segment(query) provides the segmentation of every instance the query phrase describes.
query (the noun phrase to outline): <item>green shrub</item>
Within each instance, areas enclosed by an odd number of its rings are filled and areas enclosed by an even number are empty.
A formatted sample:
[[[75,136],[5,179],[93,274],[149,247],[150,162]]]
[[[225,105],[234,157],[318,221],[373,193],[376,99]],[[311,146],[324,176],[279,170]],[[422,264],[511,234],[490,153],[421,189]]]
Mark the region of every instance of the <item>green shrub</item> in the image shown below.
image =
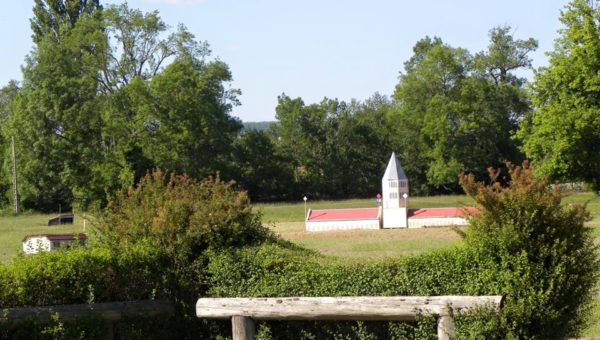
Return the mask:
[[[165,295],[161,289],[164,279],[163,274],[155,269],[164,256],[160,249],[151,245],[138,244],[116,253],[108,249],[97,247],[89,249],[77,247],[68,251],[46,252],[34,255],[20,256],[7,264],[0,266],[0,308],[100,302],[158,298]]]
[[[268,229],[262,226],[260,215],[252,211],[252,207],[245,192],[234,190],[233,183],[225,183],[217,177],[198,182],[184,175],[172,175],[167,178],[159,169],[142,178],[137,186],[130,188],[109,202],[108,206],[100,216],[97,226],[101,243],[115,249],[126,248],[141,242],[150,242],[165,252],[168,261],[155,270],[163,271],[168,277],[167,283],[172,297],[191,307],[197,298],[206,290],[203,275],[208,259],[204,254],[206,250],[255,244],[274,237]]]
[[[272,236],[268,229],[262,226],[260,215],[252,211],[252,206],[245,192],[234,190],[232,182],[228,183],[222,181],[217,177],[198,182],[185,175],[172,175],[167,179],[159,169],[142,178],[137,186],[119,194],[110,202],[103,213],[97,226],[105,242],[116,243],[122,246],[133,244],[145,239],[152,239],[168,253],[175,257],[185,255],[194,258],[210,247],[217,248],[254,244],[263,241]]]
[[[506,302],[499,317],[484,309],[464,315],[455,315],[457,339],[558,339],[576,336],[585,322],[585,316],[598,275],[598,256],[590,232],[583,224],[587,217],[584,206],[562,206],[559,185],[552,188],[533,178],[528,167],[518,168],[509,166],[511,180],[506,188],[497,183],[486,187],[469,176],[463,176],[461,182],[467,192],[474,196],[480,210],[465,233],[465,244],[412,256],[354,264],[325,261],[318,254],[279,240],[261,226],[259,217],[253,213],[244,194],[233,191],[229,184],[213,179],[198,183],[181,176],[174,176],[168,181],[158,172],[146,177],[138,187],[114,200],[100,225],[104,246],[21,257],[0,268],[0,307],[89,302],[168,297],[177,303],[178,312],[172,319],[127,321],[117,325],[119,334],[126,338],[152,337],[161,338],[166,334],[175,338],[222,338],[230,335],[230,323],[195,320],[192,306],[199,296],[243,297],[296,296],[503,295]],[[259,322],[258,328],[259,339],[435,339],[435,320],[429,316],[412,323],[390,322]],[[93,329],[58,324],[35,328],[46,334],[93,334]]]
[[[490,171],[494,184],[488,186],[475,182],[473,175],[461,176],[461,184],[480,206],[480,213],[472,219],[470,226],[464,235],[467,247],[476,255],[479,269],[478,281],[470,283],[476,293],[503,294],[506,302],[502,314],[502,326],[507,337],[516,338],[562,339],[577,336],[585,324],[600,269],[596,247],[590,229],[583,224],[590,217],[582,205],[562,205],[560,186],[549,187],[546,182],[535,178],[532,169],[525,162],[522,168],[508,164],[510,183],[505,187],[496,182],[500,172]]]
[[[344,264],[323,262],[322,258],[313,252],[286,248],[278,244],[264,244],[260,246],[211,253],[208,269],[210,280],[209,296],[230,297],[323,296],[381,296],[404,295],[470,295],[469,284],[478,273],[473,254],[461,247],[448,248],[410,257],[375,261],[364,264]],[[388,322],[265,322],[259,327],[265,339],[331,339],[335,338],[364,339],[435,339],[435,320],[431,317],[424,317],[414,323]],[[496,318],[483,311],[475,316],[461,316],[459,339],[480,338],[485,339],[498,337],[499,328],[495,322]]]

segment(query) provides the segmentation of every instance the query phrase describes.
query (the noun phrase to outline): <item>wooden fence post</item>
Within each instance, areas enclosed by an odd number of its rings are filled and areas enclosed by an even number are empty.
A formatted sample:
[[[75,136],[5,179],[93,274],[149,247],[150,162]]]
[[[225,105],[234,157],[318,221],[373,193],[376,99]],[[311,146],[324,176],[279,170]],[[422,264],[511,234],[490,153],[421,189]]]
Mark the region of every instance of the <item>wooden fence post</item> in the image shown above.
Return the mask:
[[[240,316],[232,316],[232,340],[255,340],[255,327],[254,320],[248,317]]]
[[[454,323],[452,315],[452,311],[448,307],[443,308],[437,319],[437,332],[438,340],[449,340],[454,334]]]

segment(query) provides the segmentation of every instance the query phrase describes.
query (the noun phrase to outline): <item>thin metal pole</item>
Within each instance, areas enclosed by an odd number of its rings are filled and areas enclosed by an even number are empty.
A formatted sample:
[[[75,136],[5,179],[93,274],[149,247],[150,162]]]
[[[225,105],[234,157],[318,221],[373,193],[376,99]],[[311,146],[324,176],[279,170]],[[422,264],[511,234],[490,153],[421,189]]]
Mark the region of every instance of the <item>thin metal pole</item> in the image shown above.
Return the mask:
[[[13,185],[13,198],[14,214],[18,214],[19,210],[18,205],[18,199],[17,182],[16,161],[15,145],[14,136],[11,136],[12,161],[12,165]]]

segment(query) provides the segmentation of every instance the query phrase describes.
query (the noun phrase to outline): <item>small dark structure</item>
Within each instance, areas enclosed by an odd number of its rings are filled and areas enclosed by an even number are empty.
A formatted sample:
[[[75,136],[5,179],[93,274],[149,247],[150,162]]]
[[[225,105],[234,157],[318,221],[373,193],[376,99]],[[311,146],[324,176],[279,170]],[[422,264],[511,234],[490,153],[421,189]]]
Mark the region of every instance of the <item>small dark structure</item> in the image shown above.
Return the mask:
[[[48,226],[60,225],[65,224],[73,224],[74,220],[74,216],[71,212],[66,214],[59,214],[59,215],[48,220]]]

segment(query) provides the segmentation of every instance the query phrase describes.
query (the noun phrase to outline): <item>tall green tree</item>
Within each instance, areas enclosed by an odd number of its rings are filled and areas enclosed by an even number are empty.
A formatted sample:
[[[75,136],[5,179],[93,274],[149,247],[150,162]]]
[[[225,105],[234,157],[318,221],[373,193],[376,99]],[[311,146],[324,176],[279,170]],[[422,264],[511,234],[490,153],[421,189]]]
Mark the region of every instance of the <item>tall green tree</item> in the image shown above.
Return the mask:
[[[101,90],[105,93],[112,93],[128,84],[134,79],[138,77],[144,80],[149,80],[162,71],[173,58],[190,61],[200,67],[211,52],[207,43],[195,40],[194,35],[189,32],[185,26],[180,24],[175,32],[168,33],[169,27],[162,19],[157,11],[145,13],[137,9],[130,8],[126,3],[118,5],[110,5],[103,12],[104,23],[111,43],[108,54],[106,67],[100,72]]]
[[[237,105],[237,90],[226,86],[232,77],[227,65],[219,61],[209,60],[210,51],[206,42],[198,41],[183,25],[179,25],[175,32],[169,33],[168,27],[156,12],[145,13],[122,4],[109,6],[104,10],[104,23],[111,42],[104,69],[100,73],[100,91],[105,96],[107,104],[104,113],[105,127],[103,131],[105,151],[104,175],[111,178],[119,178],[112,183],[117,187],[127,187],[155,167],[187,173],[195,178],[202,178],[217,171],[228,172],[230,167],[231,146],[242,125],[230,115],[233,105]]]
[[[280,138],[280,144],[285,154],[290,155],[293,163],[296,182],[305,189],[301,195],[317,196],[327,191],[324,169],[327,162],[327,125],[334,123],[332,118],[340,106],[338,101],[325,98],[321,103],[317,104],[306,105],[301,98],[292,98],[282,93],[278,98],[278,104],[276,108],[276,117],[279,121],[278,134]]]
[[[173,62],[160,74],[154,77],[150,83],[151,106],[144,116],[146,127],[143,138],[144,153],[160,167],[171,171],[184,172],[195,178],[207,177],[217,171],[226,171],[232,150],[232,145],[242,126],[239,120],[230,116],[231,104],[227,100],[225,83],[231,80],[231,74],[226,64],[219,61],[210,62],[199,67],[191,62],[183,60]]]
[[[533,102],[536,110],[526,118],[518,136],[524,141],[524,150],[529,158],[536,164],[538,174],[549,178],[576,181],[585,181],[591,184],[595,190],[600,190],[600,155],[597,150],[600,143],[600,9],[597,1],[575,0],[567,5],[561,16],[561,21],[564,27],[555,43],[555,50],[549,54],[549,65],[541,69],[537,72],[533,86]]]
[[[527,97],[522,87],[523,81],[510,72],[528,65],[527,53],[535,46],[535,40],[514,40],[508,33],[509,27],[491,29],[490,34],[491,43],[488,49],[474,57],[466,50],[445,45],[440,38],[425,38],[415,44],[413,57],[406,62],[394,95],[397,104],[397,108],[390,121],[396,132],[396,147],[407,174],[411,177],[413,190],[418,193],[458,191],[457,178],[461,171],[474,172],[480,179],[486,175],[483,170],[489,166],[500,166],[507,160],[522,160],[517,145],[512,137],[522,116],[529,108]]]
[[[8,84],[0,89],[0,155],[3,160],[3,171],[0,171],[0,208],[10,201],[12,196],[7,194],[10,192],[11,180],[11,175],[12,160],[10,152],[10,136],[7,134],[6,127],[8,119],[11,117],[13,109],[13,103],[19,91],[19,85],[17,81],[11,80]]]
[[[496,84],[503,83],[521,83],[524,81],[510,72],[524,68],[530,68],[532,61],[528,54],[534,51],[538,48],[538,44],[537,40],[530,38],[526,40],[519,39],[515,40],[511,34],[511,26],[500,26],[492,28],[489,32],[490,43],[487,51],[482,51],[475,56],[475,61],[478,67],[482,68],[494,81]]]
[[[100,196],[101,183],[96,182],[95,171],[100,160],[100,145],[102,122],[99,108],[101,104],[97,99],[98,86],[97,75],[104,62],[103,57],[107,43],[102,24],[96,13],[80,13],[75,22],[69,11],[69,20],[59,25],[60,35],[46,34],[38,36],[34,49],[26,61],[21,89],[15,100],[12,114],[8,122],[8,133],[16,136],[17,142],[20,185],[20,193],[25,207],[43,210],[55,210],[60,205],[67,208],[74,199]],[[51,21],[51,26],[56,25],[56,18]],[[49,31],[55,28],[47,27]]]

